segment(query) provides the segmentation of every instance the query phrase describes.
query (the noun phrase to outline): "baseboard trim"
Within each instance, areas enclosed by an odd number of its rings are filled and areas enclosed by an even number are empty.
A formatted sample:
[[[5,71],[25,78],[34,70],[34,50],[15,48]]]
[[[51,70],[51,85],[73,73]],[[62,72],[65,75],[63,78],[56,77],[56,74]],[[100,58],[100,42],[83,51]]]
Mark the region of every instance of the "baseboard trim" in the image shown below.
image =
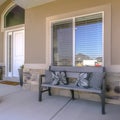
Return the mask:
[[[25,69],[26,68],[35,69],[48,69],[49,65],[47,64],[26,64],[28,63],[24,64]],[[111,65],[109,66],[105,66],[106,71],[109,72],[117,72],[115,73],[120,72],[120,65]],[[0,63],[1,66],[4,66],[4,63]]]
[[[45,64],[24,64],[25,69],[26,68],[33,69],[47,69],[49,67]]]
[[[120,72],[120,65],[109,65],[111,66],[107,66],[105,67],[107,72]]]

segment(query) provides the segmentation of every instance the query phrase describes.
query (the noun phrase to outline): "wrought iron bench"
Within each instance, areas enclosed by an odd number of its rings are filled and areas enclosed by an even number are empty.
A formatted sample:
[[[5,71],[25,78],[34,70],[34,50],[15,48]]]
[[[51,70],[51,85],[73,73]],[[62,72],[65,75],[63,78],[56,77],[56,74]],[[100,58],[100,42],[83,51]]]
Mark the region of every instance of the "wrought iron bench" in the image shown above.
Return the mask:
[[[79,67],[74,67],[58,66],[51,66],[50,65],[49,70],[46,70],[44,75],[40,75],[39,88],[39,101],[42,101],[42,93],[48,91],[48,94],[51,95],[51,88],[57,88],[70,90],[72,98],[73,100],[74,98],[74,91],[81,91],[91,93],[98,94],[100,96],[101,100],[102,110],[102,114],[105,114],[105,78],[105,72],[104,67],[95,67],[91,66]],[[64,72],[65,74],[66,80],[67,78],[67,83],[63,84],[55,84],[56,82],[56,80],[53,84],[53,73],[55,73],[56,72]],[[89,74],[88,82],[86,83],[89,83],[89,86],[84,86],[87,84],[83,82],[83,86],[82,85],[81,83],[79,86],[78,81],[79,81],[78,78],[82,79],[80,77],[80,75],[83,73],[87,73],[87,75]],[[69,81],[70,78],[74,78],[77,80],[74,83]]]

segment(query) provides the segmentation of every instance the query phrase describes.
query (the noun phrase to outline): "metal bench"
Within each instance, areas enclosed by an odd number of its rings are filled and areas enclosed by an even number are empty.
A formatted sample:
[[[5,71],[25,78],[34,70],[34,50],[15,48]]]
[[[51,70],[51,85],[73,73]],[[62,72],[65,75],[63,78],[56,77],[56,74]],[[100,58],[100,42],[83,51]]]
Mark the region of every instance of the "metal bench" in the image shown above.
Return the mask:
[[[50,65],[49,70],[46,70],[44,75],[40,75],[39,88],[39,101],[42,101],[42,93],[48,91],[48,94],[51,95],[51,88],[55,88],[64,89],[70,90],[72,99],[74,99],[74,91],[81,91],[91,93],[98,94],[100,96],[101,100],[102,110],[102,114],[105,114],[105,78],[104,80],[105,72],[104,67],[90,67],[92,66],[76,67],[59,66],[51,66]],[[66,85],[61,84],[59,85],[55,85],[51,84],[51,80],[50,73],[52,71],[62,71],[66,72],[66,79],[67,77],[69,81],[69,78],[77,78],[78,76],[78,74],[83,73],[91,73],[92,75],[91,79],[90,80],[90,87],[88,88],[81,87],[75,86],[75,84],[74,83],[70,83]],[[43,83],[43,79],[44,77],[44,81]]]

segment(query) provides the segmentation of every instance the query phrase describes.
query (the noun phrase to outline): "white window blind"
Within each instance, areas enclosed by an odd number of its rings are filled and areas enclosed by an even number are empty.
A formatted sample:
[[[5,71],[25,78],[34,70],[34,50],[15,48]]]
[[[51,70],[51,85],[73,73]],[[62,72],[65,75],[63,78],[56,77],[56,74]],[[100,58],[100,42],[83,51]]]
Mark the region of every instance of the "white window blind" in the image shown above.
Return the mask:
[[[53,64],[56,65],[72,65],[72,22],[71,20],[69,21],[64,21],[60,23],[54,24],[53,27]]]

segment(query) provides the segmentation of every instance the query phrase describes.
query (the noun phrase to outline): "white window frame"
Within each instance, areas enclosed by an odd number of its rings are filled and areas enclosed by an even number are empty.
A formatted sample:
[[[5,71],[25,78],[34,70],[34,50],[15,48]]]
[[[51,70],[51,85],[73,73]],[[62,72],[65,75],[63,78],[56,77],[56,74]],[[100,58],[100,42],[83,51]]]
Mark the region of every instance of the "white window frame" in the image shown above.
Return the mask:
[[[63,20],[66,20],[71,18],[80,16],[80,17],[93,14],[100,13],[102,12],[103,14],[103,30],[102,30],[104,34],[102,34],[103,46],[103,66],[107,67],[106,68],[110,66],[111,64],[111,4],[107,4],[107,5],[100,6],[87,9],[85,9],[73,12],[60,15],[58,15],[46,18],[46,66],[49,67],[47,66],[51,65],[52,61],[51,62],[52,58],[51,59],[52,55],[52,39],[51,32],[52,34],[51,27],[52,23],[55,22]],[[74,38],[74,35],[73,36]]]
[[[58,21],[54,20],[56,21],[53,20],[51,23],[51,32],[53,35],[53,29],[52,28],[53,24],[58,23],[63,21],[64,22],[66,20],[71,20],[72,22],[72,31],[73,29],[72,34],[73,36],[72,41],[72,46],[73,44],[72,48],[73,46],[72,50],[73,54],[72,55],[73,59],[72,57],[72,66],[75,66],[75,19],[77,18],[84,17],[92,15],[99,14],[101,13],[102,15],[102,66],[104,66],[104,36],[103,38],[104,34],[104,28],[103,30],[104,26],[104,12],[102,11],[100,12],[94,13],[82,15],[80,16],[75,16],[70,18],[57,20]],[[51,53],[52,51],[51,58],[51,63],[53,63],[53,60],[52,62],[53,58],[53,50],[52,52],[53,48],[53,43],[51,45]],[[53,39],[52,38],[54,37],[51,36],[51,42],[53,42]]]

